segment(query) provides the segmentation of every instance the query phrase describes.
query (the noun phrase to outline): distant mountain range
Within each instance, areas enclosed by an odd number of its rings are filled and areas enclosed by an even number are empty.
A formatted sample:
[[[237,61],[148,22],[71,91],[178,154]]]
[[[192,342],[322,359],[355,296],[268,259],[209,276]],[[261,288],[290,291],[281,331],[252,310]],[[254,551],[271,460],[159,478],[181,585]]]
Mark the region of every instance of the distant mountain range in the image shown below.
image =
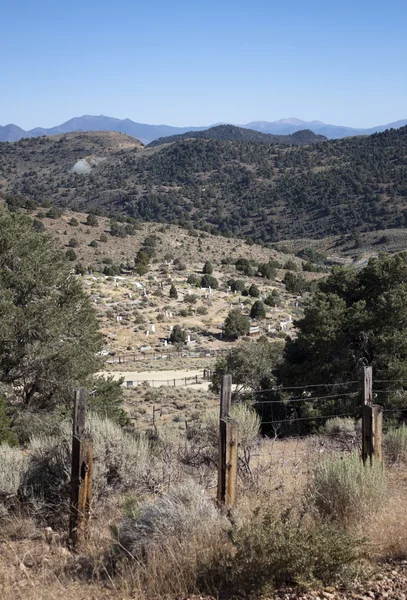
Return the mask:
[[[177,135],[193,131],[202,131],[215,126],[204,126],[174,127],[166,125],[153,125],[137,123],[129,119],[118,119],[101,115],[97,116],[86,115],[81,117],[75,117],[60,125],[48,129],[39,127],[26,131],[14,124],[0,126],[0,142],[10,142],[17,141],[23,138],[36,137],[46,135],[54,135],[73,132],[92,131],[112,131],[126,134],[136,138],[146,145],[159,138]],[[255,121],[238,127],[254,130],[265,134],[282,135],[289,135],[304,130],[310,130],[316,134],[324,136],[329,139],[334,139],[359,135],[367,135],[393,128],[397,129],[407,124],[407,119],[366,129],[332,125],[316,121],[307,122],[296,118],[289,118],[272,122],[262,121]]]
[[[243,142],[256,142],[264,144],[274,144],[307,145],[328,140],[325,136],[315,134],[310,130],[301,130],[292,134],[284,135],[277,135],[265,133],[242,127],[238,127],[233,125],[218,125],[202,131],[190,131],[186,133],[159,138],[151,142],[147,147],[156,147],[165,144],[173,143],[181,141],[185,139],[208,139],[224,141]]]

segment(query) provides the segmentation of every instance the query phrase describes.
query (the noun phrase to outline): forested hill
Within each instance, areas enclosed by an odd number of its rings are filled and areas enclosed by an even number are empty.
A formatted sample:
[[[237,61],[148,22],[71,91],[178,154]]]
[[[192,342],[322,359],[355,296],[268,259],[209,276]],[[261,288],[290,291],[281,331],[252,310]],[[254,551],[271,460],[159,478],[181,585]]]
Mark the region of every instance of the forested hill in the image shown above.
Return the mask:
[[[38,201],[48,200],[59,205],[80,208],[85,211],[98,210],[121,212],[136,219],[176,223],[268,242],[286,238],[319,237],[335,234],[400,227],[407,227],[407,127],[368,136],[333,140],[308,146],[267,145],[250,142],[231,142],[203,139],[188,139],[159,148],[115,147],[115,151],[89,149],[86,140],[93,134],[69,134],[69,138],[60,135],[57,145],[52,138],[36,138],[0,144],[0,193],[20,193]],[[105,158],[87,174],[72,173],[68,167],[69,147],[73,147],[70,165],[90,154]],[[82,136],[80,143],[73,144],[74,135]]]
[[[309,130],[302,130],[289,135],[276,135],[264,133],[232,125],[218,125],[203,131],[190,131],[186,133],[159,138],[150,143],[147,147],[154,147],[187,139],[213,139],[223,141],[255,142],[259,143],[268,144],[306,145],[328,140],[325,136],[316,134]]]

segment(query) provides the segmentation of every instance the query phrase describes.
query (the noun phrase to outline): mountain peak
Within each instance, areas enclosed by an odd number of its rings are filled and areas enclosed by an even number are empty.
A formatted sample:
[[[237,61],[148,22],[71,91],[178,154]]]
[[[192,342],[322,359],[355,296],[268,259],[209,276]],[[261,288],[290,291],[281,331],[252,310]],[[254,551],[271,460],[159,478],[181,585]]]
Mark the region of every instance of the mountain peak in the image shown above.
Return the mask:
[[[294,117],[290,117],[288,118],[284,118],[274,122],[276,124],[285,124],[298,125],[302,125],[306,123],[306,121]]]

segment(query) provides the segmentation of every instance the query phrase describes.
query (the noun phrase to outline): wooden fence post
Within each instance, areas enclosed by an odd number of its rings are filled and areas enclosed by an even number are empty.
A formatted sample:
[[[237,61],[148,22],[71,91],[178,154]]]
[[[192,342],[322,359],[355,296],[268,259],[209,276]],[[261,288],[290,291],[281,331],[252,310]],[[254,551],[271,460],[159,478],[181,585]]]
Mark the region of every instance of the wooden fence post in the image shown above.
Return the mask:
[[[86,535],[89,523],[92,494],[93,447],[91,437],[85,433],[86,413],[86,393],[84,389],[75,391],[73,419],[72,459],[71,468],[71,490],[70,513],[69,540],[71,546],[75,549],[80,541]]]
[[[370,464],[375,457],[382,465],[383,461],[383,452],[382,454],[383,438],[382,430],[383,422],[383,407],[373,404],[372,383],[372,367],[364,367],[363,378],[363,394],[362,417],[362,457],[364,464],[369,458]]]
[[[220,418],[228,417],[230,416],[231,402],[232,380],[232,375],[224,375],[221,382],[220,410]]]
[[[238,425],[236,421],[230,418],[231,396],[231,392],[232,380],[231,375],[226,375],[222,378],[220,401],[219,451],[218,466],[218,486],[217,495],[218,503],[229,509],[234,506],[236,499],[237,477],[238,447]]]

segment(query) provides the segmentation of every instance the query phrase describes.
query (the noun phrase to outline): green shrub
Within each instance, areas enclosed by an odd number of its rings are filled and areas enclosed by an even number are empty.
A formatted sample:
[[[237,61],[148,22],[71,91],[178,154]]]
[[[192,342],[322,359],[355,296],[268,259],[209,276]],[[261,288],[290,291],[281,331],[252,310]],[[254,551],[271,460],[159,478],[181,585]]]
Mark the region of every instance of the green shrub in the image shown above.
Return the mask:
[[[260,296],[260,292],[258,287],[254,284],[252,284],[249,288],[248,292],[251,297],[253,297],[257,298]]]
[[[218,588],[226,589],[239,596],[255,596],[266,595],[278,587],[322,583],[326,585],[334,583],[349,573],[349,566],[360,557],[360,542],[352,537],[344,530],[339,529],[329,523],[313,522],[309,523],[304,519],[296,519],[287,511],[281,514],[269,507],[261,508],[233,530],[230,535],[235,550],[221,560],[219,556],[217,564],[207,564],[204,580],[213,582],[211,592]],[[218,582],[216,578],[216,569],[218,576]]]
[[[75,252],[71,247],[70,249],[68,249],[65,255],[68,260],[71,261],[75,261],[77,258],[77,256]]]
[[[309,490],[309,498],[320,516],[345,525],[358,521],[366,515],[371,513],[373,509],[379,507],[384,495],[386,483],[382,467],[378,462],[364,465],[357,451],[347,456],[339,455],[328,457],[318,463],[315,467],[313,481]]]
[[[407,427],[404,423],[398,428],[390,428],[385,437],[385,447],[386,455],[392,463],[406,461],[407,457]]]
[[[108,240],[108,238],[106,234],[104,233],[102,233],[99,238],[100,242],[106,243]]]
[[[297,272],[298,271],[298,267],[296,262],[290,259],[285,263],[283,267],[285,270]]]
[[[245,289],[245,284],[243,280],[232,280],[230,284],[232,293],[233,292],[243,292]]]
[[[217,279],[211,275],[207,274],[201,278],[201,287],[206,288],[218,289],[219,283]]]
[[[189,304],[196,304],[197,301],[199,297],[195,294],[185,294],[184,297],[184,302],[185,302]]]
[[[45,227],[43,223],[39,220],[38,219],[34,219],[33,223],[33,227],[37,232],[41,233],[45,231]]]
[[[87,216],[86,225],[89,226],[97,226],[98,224],[98,219],[96,215],[94,214],[90,214]]]
[[[270,294],[265,298],[264,302],[267,306],[274,307],[278,305],[278,297],[272,294]]]
[[[190,274],[187,279],[187,283],[191,285],[199,287],[200,285],[200,278],[195,274]]]

